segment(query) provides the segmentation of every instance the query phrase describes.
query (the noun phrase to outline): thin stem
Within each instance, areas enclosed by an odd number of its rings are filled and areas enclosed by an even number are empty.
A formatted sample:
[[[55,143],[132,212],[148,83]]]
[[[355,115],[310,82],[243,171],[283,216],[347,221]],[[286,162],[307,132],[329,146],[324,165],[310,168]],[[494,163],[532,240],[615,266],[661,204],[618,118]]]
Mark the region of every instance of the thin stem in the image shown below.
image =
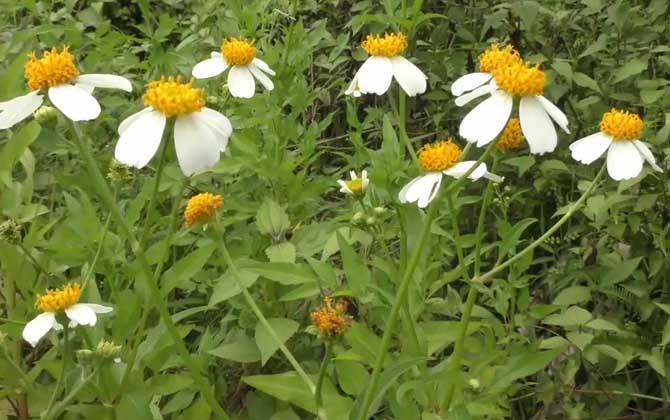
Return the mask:
[[[315,393],[316,387],[312,381],[292,354],[284,344],[274,329],[270,324],[243,283],[241,276],[229,253],[225,244],[225,240],[220,237],[214,238],[225,261],[232,273],[247,303],[266,330],[278,346],[280,350],[298,374],[308,387],[311,393]]]
[[[206,402],[217,417],[226,420],[230,418],[216,399],[212,388],[208,382],[204,380],[200,373],[200,368],[191,357],[188,349],[181,338],[180,334],[171,317],[169,310],[157,284],[154,280],[143,249],[139,245],[132,228],[120,211],[106,182],[78,125],[73,122],[73,128],[77,138],[77,144],[84,159],[99,195],[102,200],[111,212],[119,225],[124,235],[131,246],[141,269],[141,278],[145,283],[150,295],[151,303],[158,309],[160,317],[173,341],[183,362],[187,367],[192,378]]]
[[[62,401],[57,404],[52,410],[47,412],[43,418],[45,420],[50,420],[58,417],[60,413],[64,411],[67,406],[83,388],[97,373],[97,369],[94,369],[89,375],[85,377],[64,397]]]
[[[407,134],[406,129],[406,99],[407,101],[406,95],[403,89],[399,87],[399,100],[398,119],[400,135],[401,140],[408,151],[413,161],[418,165],[418,158],[413,146]]]
[[[325,349],[324,355],[319,370],[315,393],[316,408],[317,416],[321,417],[320,411],[323,404],[322,388],[327,369],[332,353],[332,345],[330,340],[326,339],[324,343]]]
[[[481,206],[475,237],[476,242],[475,247],[475,255],[474,276],[476,277],[480,275],[481,265],[481,251],[483,240],[483,232],[488,208],[493,195],[493,182],[489,182],[486,189],[482,203],[482,208]],[[491,172],[495,172],[498,162],[497,156],[494,155],[493,164],[492,162]]]
[[[452,227],[454,238],[454,244],[455,246],[461,273],[467,280],[470,280],[470,276],[466,265],[460,238],[460,231],[458,223],[458,215],[456,211],[453,203],[453,199],[451,195],[447,195],[447,200],[448,210],[450,214],[450,218],[452,222]]]
[[[159,153],[159,158],[154,185],[150,199],[147,206],[147,213],[142,232],[139,239],[139,247],[144,249],[149,235],[149,231],[155,216],[155,203],[163,173],[164,165],[168,147],[167,146],[168,141],[161,141],[161,150]],[[169,129],[167,129],[164,137],[169,137]]]
[[[108,231],[112,215],[111,216],[111,212],[107,217],[104,227],[103,233],[97,248],[96,253],[92,262],[87,271],[86,275],[82,281],[81,290],[85,290],[91,278],[95,271],[95,267],[101,253]]]
[[[573,214],[579,209],[586,199],[590,196],[605,170],[607,164],[603,164],[600,170],[587,189],[582,195],[554,225],[536,240],[521,251],[503,263],[498,265],[486,273],[473,279],[473,282],[480,283],[484,283],[491,279],[493,276],[502,271],[523,257],[528,253],[543,243],[566,222],[570,219]]]
[[[67,361],[69,350],[69,328],[66,322],[63,329],[64,331],[63,345],[62,364],[60,376],[57,378],[57,382],[46,409],[45,413],[47,418],[53,407],[59,394],[60,394],[63,388],[66,374],[66,369]]]

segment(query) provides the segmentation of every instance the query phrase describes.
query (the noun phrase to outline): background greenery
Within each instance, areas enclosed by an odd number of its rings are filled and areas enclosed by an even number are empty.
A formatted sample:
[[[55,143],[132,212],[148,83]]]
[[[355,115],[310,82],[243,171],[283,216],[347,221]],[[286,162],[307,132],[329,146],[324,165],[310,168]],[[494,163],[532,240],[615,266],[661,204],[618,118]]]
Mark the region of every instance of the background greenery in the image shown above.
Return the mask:
[[[474,69],[478,54],[494,42],[513,43],[530,62],[541,63],[550,78],[545,94],[569,115],[571,135],[561,134],[556,152],[535,158],[524,149],[504,155],[496,171],[507,178],[497,187],[487,224],[484,269],[540,236],[597,172],[570,159],[567,144],[597,130],[602,113],[614,106],[640,113],[645,121],[644,141],[650,142],[664,174],[645,169],[640,177],[623,183],[606,182],[561,232],[480,291],[463,361],[468,370],[450,376],[458,391],[448,419],[661,419],[670,416],[668,356],[670,304],[668,138],[670,134],[670,6],[667,0],[428,1],[282,1],[266,0],[1,2],[0,6],[0,102],[26,92],[23,70],[28,52],[69,44],[82,72],[116,73],[133,80],[133,96],[110,91],[98,95],[104,113],[84,127],[94,140],[99,166],[109,167],[119,121],[140,109],[143,84],[162,75],[189,74],[192,66],[218,48],[224,36],[254,38],[260,56],[276,71],[275,90],[243,101],[228,96],[223,77],[197,83],[209,92],[208,104],[231,118],[235,129],[228,153],[212,171],[191,179],[185,191],[172,146],[157,205],[159,217],[149,221],[148,260],[156,265],[163,256],[172,206],[203,190],[222,194],[225,202],[219,217],[227,227],[226,242],[259,304],[308,373],[317,373],[324,346],[309,321],[309,311],[320,304],[320,289],[348,297],[355,324],[337,343],[324,390],[328,419],[347,419],[366,382],[395,291],[399,271],[421,228],[421,211],[397,204],[397,190],[418,172],[398,142],[395,84],[388,96],[351,99],[342,94],[366,54],[359,46],[365,34],[404,29],[410,40],[409,56],[429,77],[428,93],[408,101],[408,133],[414,145],[454,135],[466,111],[455,106],[448,87],[459,76]],[[134,282],[139,269],[129,248],[99,202],[62,118],[48,123],[27,122],[0,134],[0,217],[22,223],[21,243],[0,242],[3,348],[9,358],[0,360],[0,416],[15,418],[17,396],[27,394],[31,417],[38,417],[52,393],[62,362],[57,347],[45,339],[34,351],[21,341],[22,325],[35,315],[34,298],[47,287],[92,276],[86,298],[114,305],[116,312],[92,329],[78,331],[75,348],[93,348],[102,337],[123,345],[122,363],[103,367],[94,383],[76,396],[63,418],[202,419],[210,416],[140,284]],[[215,249],[211,235],[180,225],[159,284],[181,333],[227,411],[237,418],[285,420],[313,417],[314,401],[275,346],[268,342]],[[435,419],[436,385],[451,353],[467,285],[460,281],[449,214],[443,208],[410,291],[411,319],[404,316],[393,342],[376,405],[376,419]],[[115,185],[118,201],[139,234],[144,227],[156,161],[129,180]],[[351,221],[361,205],[339,194],[334,180],[366,167],[372,178],[366,204],[388,209],[369,224]],[[458,199],[461,244],[471,262],[482,188],[474,183]],[[83,368],[71,362],[65,383],[75,387]],[[125,360],[136,351],[138,363],[124,383]],[[421,346],[412,343],[407,323],[415,324]],[[379,240],[388,243],[392,259],[380,251]],[[25,375],[17,374],[8,359],[16,361]]]

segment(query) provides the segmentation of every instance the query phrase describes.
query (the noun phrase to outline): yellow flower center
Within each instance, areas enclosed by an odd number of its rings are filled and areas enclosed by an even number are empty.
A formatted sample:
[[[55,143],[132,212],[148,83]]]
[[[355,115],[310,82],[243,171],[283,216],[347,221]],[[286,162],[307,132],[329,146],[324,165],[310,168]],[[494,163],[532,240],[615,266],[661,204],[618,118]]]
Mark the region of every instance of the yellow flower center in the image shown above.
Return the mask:
[[[351,324],[351,318],[347,313],[347,302],[343,300],[339,300],[334,306],[332,297],[326,296],[323,301],[325,306],[311,312],[311,319],[316,327],[323,336],[330,337],[342,334]]]
[[[403,33],[398,32],[390,34],[386,33],[382,38],[380,35],[371,36],[373,35],[368,35],[362,43],[362,47],[369,55],[374,56],[395,57],[404,51],[408,45],[406,38]]]
[[[229,65],[236,65],[245,66],[251,63],[256,56],[256,49],[253,44],[247,41],[243,38],[228,38],[223,41],[221,48],[221,52],[226,61]]]
[[[29,54],[29,60],[25,66],[25,77],[31,91],[44,89],[64,83],[68,83],[78,76],[79,72],[75,66],[73,56],[68,52],[68,47],[64,47],[60,53],[54,48],[49,51],[44,52],[42,58],[38,58],[34,52]]]
[[[636,114],[612,108],[611,111],[604,114],[600,124],[600,131],[610,136],[615,140],[619,141],[628,140],[626,141],[636,140],[641,137],[643,126],[643,120]]]
[[[479,67],[481,72],[490,73],[495,69],[513,64],[518,64],[522,63],[521,57],[518,51],[513,46],[509,45],[502,49],[499,49],[497,44],[493,44],[491,47],[479,56]]]
[[[449,139],[437,142],[433,144],[427,144],[422,147],[418,155],[419,162],[422,168],[428,172],[439,172],[447,169],[454,165],[458,160],[461,154],[461,150],[450,137]]]
[[[506,66],[497,68],[492,71],[493,76],[498,87],[504,90],[510,95],[514,97],[522,97],[536,95],[542,95],[546,81],[546,74],[540,70],[538,65],[532,67],[522,63],[517,63]]]
[[[187,83],[181,83],[181,76],[175,78],[171,77],[167,78],[163,77],[158,81],[149,82],[144,98],[144,105],[152,107],[161,112],[167,117],[177,117],[200,111],[205,105],[204,93],[203,89],[199,89],[193,88],[193,78]]]
[[[504,151],[517,148],[522,144],[524,138],[522,132],[519,119],[517,118],[511,118],[508,122],[505,128],[498,139],[496,144],[496,148],[500,151]]]
[[[222,196],[209,193],[201,193],[194,196],[188,201],[184,214],[185,224],[189,227],[198,222],[205,223],[209,221],[214,216],[217,209],[222,205],[223,201]]]
[[[80,285],[77,283],[69,283],[60,289],[49,289],[45,295],[39,295],[34,306],[44,312],[56,312],[65,310],[78,302],[81,294]]]
[[[359,194],[363,192],[363,182],[362,178],[356,178],[356,179],[345,181],[345,183],[351,192],[355,194]]]

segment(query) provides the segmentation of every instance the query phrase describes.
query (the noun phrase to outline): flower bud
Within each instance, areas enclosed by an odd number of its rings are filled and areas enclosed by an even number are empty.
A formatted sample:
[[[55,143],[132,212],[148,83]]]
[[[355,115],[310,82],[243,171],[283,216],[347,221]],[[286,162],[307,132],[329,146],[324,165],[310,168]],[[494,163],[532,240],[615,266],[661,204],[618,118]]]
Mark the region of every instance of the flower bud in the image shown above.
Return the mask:
[[[132,179],[133,174],[129,166],[123,164],[112,158],[109,168],[107,177],[114,182],[126,182]]]
[[[373,225],[377,223],[377,219],[374,217],[371,216],[367,218],[365,222],[366,222],[367,225]]]
[[[6,241],[11,244],[15,244],[21,241],[21,237],[22,229],[21,225],[12,219],[8,219],[0,223],[0,239],[4,239]]]
[[[37,122],[41,124],[47,123],[57,118],[58,112],[54,107],[48,106],[41,106],[38,110],[34,112],[34,117]]]
[[[102,340],[99,343],[96,348],[95,353],[96,356],[103,360],[117,360],[122,350],[122,346],[114,344],[114,342]]]
[[[354,223],[358,223],[362,221],[365,217],[365,215],[364,213],[359,211],[360,212],[357,212],[353,215],[352,220]]]
[[[481,384],[480,383],[477,379],[473,378],[469,380],[468,383],[473,389],[477,389],[479,388]]]
[[[76,351],[76,358],[79,364],[83,366],[89,366],[93,363],[95,356],[94,352],[88,349],[81,349]]]
[[[388,210],[384,207],[380,207],[382,206],[373,208],[373,212],[377,215],[382,215],[386,213],[387,211]]]

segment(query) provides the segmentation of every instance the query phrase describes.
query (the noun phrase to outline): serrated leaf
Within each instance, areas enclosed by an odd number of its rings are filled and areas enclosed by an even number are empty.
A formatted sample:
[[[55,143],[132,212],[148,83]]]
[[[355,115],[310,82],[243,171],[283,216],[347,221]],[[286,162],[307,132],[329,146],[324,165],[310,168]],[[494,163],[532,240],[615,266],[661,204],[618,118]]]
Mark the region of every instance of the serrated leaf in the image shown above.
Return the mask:
[[[279,349],[279,345],[272,336],[269,330],[259,321],[256,326],[255,333],[255,341],[261,353],[261,360],[263,366],[275,352]],[[284,343],[298,330],[299,324],[291,319],[283,318],[268,318],[267,320],[273,330],[282,344]]]
[[[583,325],[593,318],[590,312],[576,306],[570,306],[565,312],[558,314],[553,314],[546,317],[542,322],[548,325],[569,326],[576,326]]]
[[[552,304],[554,305],[567,306],[589,301],[591,297],[591,293],[589,287],[579,286],[572,286],[560,292],[554,300]]]
[[[271,199],[266,198],[258,209],[256,216],[256,223],[259,231],[262,233],[277,237],[290,228],[290,222],[287,214],[283,208],[278,203]]]
[[[288,242],[283,242],[281,243],[272,245],[265,250],[266,255],[271,262],[279,262],[294,263],[296,258],[296,248],[292,243]]]

